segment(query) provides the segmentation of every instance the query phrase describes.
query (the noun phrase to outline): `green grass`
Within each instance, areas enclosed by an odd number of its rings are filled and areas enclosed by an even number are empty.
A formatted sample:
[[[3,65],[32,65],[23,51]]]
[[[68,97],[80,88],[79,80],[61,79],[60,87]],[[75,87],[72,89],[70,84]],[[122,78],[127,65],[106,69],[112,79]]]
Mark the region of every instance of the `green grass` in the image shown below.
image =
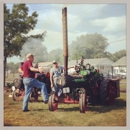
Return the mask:
[[[126,79],[122,79],[120,82],[120,90],[126,90],[127,86],[126,87],[127,83],[126,85]]]
[[[35,102],[29,103],[29,109],[32,111],[25,113],[22,112],[22,101],[13,101],[12,98],[9,98],[7,92],[4,96],[4,126],[126,126],[126,93],[125,93],[120,92],[120,97],[115,100],[115,104],[111,106],[97,106],[99,105],[94,106],[88,105],[87,110],[85,114],[80,113],[79,110],[79,105],[77,104],[59,104],[57,110],[53,112],[48,111],[48,106],[43,103],[41,98],[40,97],[39,102]],[[120,84],[120,89],[126,89],[126,84]]]
[[[120,89],[122,90],[126,90],[126,84],[120,84]]]
[[[24,113],[22,111],[22,101],[14,101],[6,95],[4,97],[4,126],[126,126],[126,93],[121,93],[119,98],[115,99],[115,104],[111,106],[94,106],[88,105],[87,110],[85,114],[80,113],[79,110],[79,105],[77,104],[69,104],[71,105],[65,104],[59,104],[58,108],[55,112],[50,112],[48,109],[48,105],[47,105],[42,102],[37,102],[29,103],[29,109],[32,111]]]

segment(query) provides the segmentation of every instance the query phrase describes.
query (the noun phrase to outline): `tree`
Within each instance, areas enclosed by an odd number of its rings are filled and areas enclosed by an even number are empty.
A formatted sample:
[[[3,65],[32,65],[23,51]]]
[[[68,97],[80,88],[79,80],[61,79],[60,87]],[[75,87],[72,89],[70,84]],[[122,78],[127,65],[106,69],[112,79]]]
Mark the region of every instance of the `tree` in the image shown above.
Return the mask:
[[[110,59],[110,60],[114,61],[114,57],[112,53],[105,51],[104,53],[105,57]]]
[[[113,54],[109,52],[105,52],[104,54],[106,55],[104,56],[110,59],[115,62],[124,56],[126,56],[126,50],[123,49],[123,50],[118,51],[114,53]]]
[[[126,50],[123,49],[123,50],[118,51],[114,53],[113,54],[113,61],[115,62],[124,56],[126,56]]]
[[[16,63],[16,64],[13,62],[9,62],[11,63],[7,63],[6,68],[6,70],[12,70],[16,72],[17,72],[19,67],[20,67],[20,63]]]
[[[108,46],[107,39],[100,34],[94,33],[96,34],[90,34],[82,35],[78,37],[77,37],[76,41],[73,41],[72,44],[69,45],[69,53],[70,59],[80,59],[82,55],[83,56],[85,57],[83,58],[103,58],[104,56],[104,52],[107,46]]]
[[[63,63],[63,50],[60,48],[56,48],[58,49],[51,50],[49,54],[48,55],[48,61],[52,61],[55,60],[59,62],[59,63]]]
[[[28,12],[29,11],[27,6],[25,5],[27,4],[14,4],[12,8],[12,12],[10,12],[9,8],[8,10],[6,4],[4,4],[4,84],[5,82],[5,71],[7,59],[7,57],[11,57],[15,55],[16,56],[20,55],[20,52],[22,48],[22,46],[26,41],[29,37],[42,38],[44,37],[44,33],[33,36],[26,36],[29,31],[34,29],[35,25],[36,25],[37,21],[38,14],[35,12],[33,12],[29,17]]]

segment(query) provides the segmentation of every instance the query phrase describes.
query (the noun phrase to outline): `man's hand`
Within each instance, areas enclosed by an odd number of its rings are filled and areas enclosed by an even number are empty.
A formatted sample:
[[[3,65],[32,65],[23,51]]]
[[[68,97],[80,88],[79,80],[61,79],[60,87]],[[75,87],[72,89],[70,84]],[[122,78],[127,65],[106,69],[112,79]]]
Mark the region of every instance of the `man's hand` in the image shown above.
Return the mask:
[[[40,66],[38,70],[40,73],[43,73],[43,70]]]
[[[23,77],[24,73],[22,69],[20,67],[18,70],[19,74],[20,72]]]
[[[51,88],[55,87],[54,86],[52,82],[51,84]]]
[[[55,91],[54,85],[52,83],[51,85],[51,90],[54,91]]]
[[[56,92],[55,91],[55,88],[53,87],[51,87],[52,91]]]

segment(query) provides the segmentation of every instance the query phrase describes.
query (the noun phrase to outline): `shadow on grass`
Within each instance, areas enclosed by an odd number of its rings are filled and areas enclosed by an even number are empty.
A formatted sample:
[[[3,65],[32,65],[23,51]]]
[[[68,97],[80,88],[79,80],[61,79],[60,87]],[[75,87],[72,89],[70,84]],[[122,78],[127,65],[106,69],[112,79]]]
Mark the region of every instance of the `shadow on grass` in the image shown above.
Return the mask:
[[[33,111],[42,112],[46,110],[49,110],[44,108],[42,109],[35,109],[31,111]]]
[[[104,113],[108,112],[112,110],[119,110],[123,108],[126,108],[126,101],[125,101],[121,99],[116,99],[114,104],[110,106],[106,106],[96,105],[92,105],[88,104],[87,107],[87,111],[97,112],[100,113]],[[68,108],[58,108],[58,111],[63,111],[67,112],[74,111],[79,111],[79,107],[77,105],[76,107]]]
[[[123,108],[126,108],[126,101],[125,101],[121,99],[116,99],[114,104],[109,106],[102,106],[98,105],[94,106],[88,105],[88,110],[91,111],[95,112],[104,113],[108,112],[112,110],[119,110]]]
[[[14,125],[8,124],[4,124],[4,126],[12,126]]]
[[[56,110],[61,111],[69,112],[72,111],[79,111],[79,107],[75,107],[71,108],[59,108]]]

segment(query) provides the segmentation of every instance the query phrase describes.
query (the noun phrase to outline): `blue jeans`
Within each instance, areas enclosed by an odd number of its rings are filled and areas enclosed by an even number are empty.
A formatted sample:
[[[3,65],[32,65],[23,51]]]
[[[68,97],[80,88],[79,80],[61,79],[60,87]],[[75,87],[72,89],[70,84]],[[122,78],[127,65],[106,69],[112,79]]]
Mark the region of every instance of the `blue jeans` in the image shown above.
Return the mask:
[[[25,93],[23,101],[23,110],[27,110],[28,108],[28,103],[30,94],[32,91],[33,87],[36,87],[41,89],[41,90],[43,101],[47,101],[48,99],[48,95],[45,83],[41,82],[34,78],[23,78],[23,81],[25,89]]]
[[[53,78],[54,87],[56,92],[58,92],[59,88],[59,87],[56,82],[57,81],[57,77]]]

